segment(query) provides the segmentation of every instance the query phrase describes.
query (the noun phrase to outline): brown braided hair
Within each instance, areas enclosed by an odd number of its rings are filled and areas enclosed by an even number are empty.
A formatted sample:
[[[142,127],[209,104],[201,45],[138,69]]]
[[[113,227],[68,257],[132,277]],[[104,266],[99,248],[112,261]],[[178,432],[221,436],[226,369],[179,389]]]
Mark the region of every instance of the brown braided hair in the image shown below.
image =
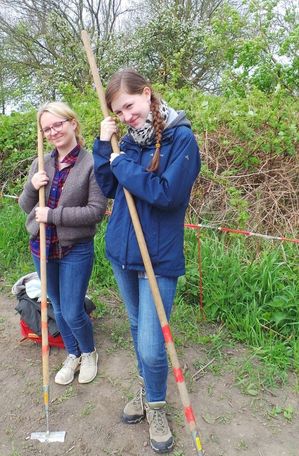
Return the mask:
[[[120,90],[124,91],[131,95],[136,94],[142,94],[145,87],[149,87],[151,91],[151,102],[150,107],[153,117],[153,125],[155,132],[156,147],[154,155],[147,169],[148,171],[152,172],[157,170],[159,166],[162,135],[165,125],[160,112],[160,98],[154,93],[150,83],[141,75],[133,69],[125,69],[115,73],[111,78],[106,89],[105,97],[108,108],[112,111],[111,105],[114,98]]]

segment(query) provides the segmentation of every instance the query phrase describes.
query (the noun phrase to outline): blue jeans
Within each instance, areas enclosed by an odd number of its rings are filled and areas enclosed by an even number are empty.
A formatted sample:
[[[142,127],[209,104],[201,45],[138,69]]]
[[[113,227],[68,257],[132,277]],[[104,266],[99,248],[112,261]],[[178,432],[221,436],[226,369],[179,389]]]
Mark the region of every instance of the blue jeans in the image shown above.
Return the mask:
[[[129,316],[130,326],[134,346],[137,358],[139,375],[144,379],[146,393],[146,397],[149,402],[164,401],[166,397],[168,368],[168,362],[164,339],[148,279],[143,274],[136,271],[124,270],[119,266],[112,264],[113,271],[119,288],[120,293],[123,299]],[[167,319],[169,319],[176,290],[177,278],[157,276],[156,277]]]
[[[93,240],[85,243],[75,244],[67,255],[60,259],[48,260],[47,265],[47,293],[52,303],[56,322],[68,353],[79,357],[83,353],[91,353],[94,349],[94,345],[93,330],[91,321],[85,310],[84,302],[89,280],[92,270],[94,254],[94,247]],[[40,276],[40,259],[32,255],[36,270]]]

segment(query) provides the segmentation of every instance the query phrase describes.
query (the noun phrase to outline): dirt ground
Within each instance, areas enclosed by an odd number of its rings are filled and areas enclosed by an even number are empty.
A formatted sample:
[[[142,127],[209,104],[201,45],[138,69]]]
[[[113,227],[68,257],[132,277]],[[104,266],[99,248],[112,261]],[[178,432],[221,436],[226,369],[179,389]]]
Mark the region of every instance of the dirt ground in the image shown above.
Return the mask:
[[[122,408],[136,389],[136,369],[129,337],[117,336],[117,325],[123,323],[124,317],[110,315],[94,321],[95,337],[100,359],[98,377],[89,385],[80,385],[76,378],[72,385],[63,387],[54,383],[54,376],[65,356],[64,350],[51,348],[50,359],[50,431],[66,431],[65,443],[43,443],[30,439],[31,432],[46,431],[42,394],[41,347],[29,341],[20,344],[19,316],[14,312],[15,298],[1,294],[0,299],[0,382],[1,386],[0,409],[0,456],[32,456],[36,455],[55,456],[65,455],[72,456],[143,456],[154,455],[148,443],[148,427],[146,421],[135,425],[124,425],[120,419]],[[213,372],[204,371],[198,381],[191,380],[195,372],[194,361],[201,359],[202,347],[179,349],[179,357],[182,366],[187,366],[189,395],[197,420],[199,432],[206,456],[299,456],[299,425],[298,390],[292,382],[281,390],[267,391],[255,397],[242,394],[236,385],[234,372],[230,371],[217,376]],[[171,371],[169,376],[168,399],[169,421],[174,434],[176,444],[172,456],[191,456],[196,454],[189,431],[185,426],[180,397]],[[269,417],[269,411],[276,407],[286,407],[286,404],[296,412],[290,421],[280,413],[273,417]],[[230,353],[237,360],[242,354],[242,347]]]

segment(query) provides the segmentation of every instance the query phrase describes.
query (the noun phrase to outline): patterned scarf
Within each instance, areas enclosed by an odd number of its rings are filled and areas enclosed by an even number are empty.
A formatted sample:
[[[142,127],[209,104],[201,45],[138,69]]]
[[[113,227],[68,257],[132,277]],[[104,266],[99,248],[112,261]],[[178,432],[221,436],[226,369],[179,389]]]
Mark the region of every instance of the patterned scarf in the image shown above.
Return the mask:
[[[155,136],[155,131],[152,123],[153,117],[152,112],[150,111],[143,127],[138,129],[130,127],[128,128],[128,132],[133,138],[135,142],[141,146],[148,145],[154,142]],[[169,109],[167,104],[164,100],[160,100],[160,113],[164,122],[166,123],[168,118],[169,113]]]

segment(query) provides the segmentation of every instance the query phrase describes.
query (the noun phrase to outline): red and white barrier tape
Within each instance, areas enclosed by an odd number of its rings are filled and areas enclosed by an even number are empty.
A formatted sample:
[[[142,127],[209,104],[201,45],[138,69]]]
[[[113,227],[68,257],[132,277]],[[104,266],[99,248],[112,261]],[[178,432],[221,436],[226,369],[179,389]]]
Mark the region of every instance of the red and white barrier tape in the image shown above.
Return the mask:
[[[238,229],[233,229],[225,227],[218,226],[212,226],[204,224],[197,224],[199,225],[191,224],[185,224],[184,226],[188,228],[197,229],[205,228],[210,229],[237,234],[241,234],[247,236],[251,236],[260,237],[264,239],[273,240],[278,240],[290,242],[295,243],[299,243],[299,239],[296,239],[284,237],[274,236],[251,232],[251,231],[244,230]]]

